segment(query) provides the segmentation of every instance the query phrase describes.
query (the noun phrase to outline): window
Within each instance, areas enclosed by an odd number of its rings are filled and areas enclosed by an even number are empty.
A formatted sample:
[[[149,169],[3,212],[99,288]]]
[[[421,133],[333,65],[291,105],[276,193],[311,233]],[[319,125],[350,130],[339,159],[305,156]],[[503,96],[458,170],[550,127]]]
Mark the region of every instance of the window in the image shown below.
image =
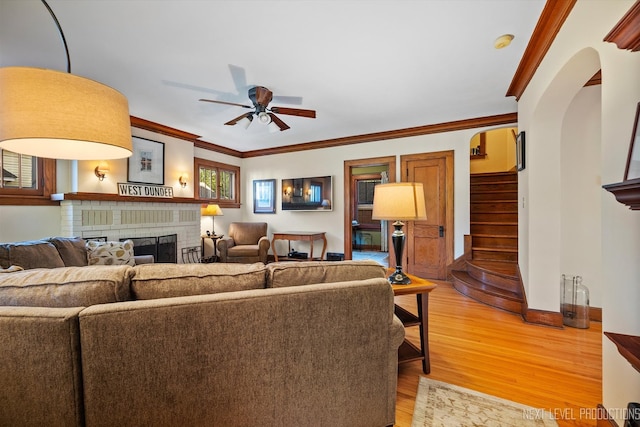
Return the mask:
[[[55,191],[55,160],[47,159],[42,159],[32,156],[20,154],[5,150],[0,150],[0,167],[2,170],[2,178],[0,181],[0,198],[3,204],[32,204],[34,199],[42,199],[49,200],[50,195]]]
[[[375,185],[380,184],[382,179],[368,179],[364,180],[357,180],[357,205],[373,205],[373,201],[374,189]]]
[[[194,168],[197,172],[198,176],[198,193],[196,197],[204,201],[211,202],[215,202],[222,207],[240,207],[240,168],[236,166],[195,158],[194,163]]]
[[[0,183],[0,187],[4,188],[21,189],[37,189],[38,170],[37,165],[37,158],[31,156],[19,154],[4,150],[0,150],[1,155],[0,160],[2,167],[2,180]]]

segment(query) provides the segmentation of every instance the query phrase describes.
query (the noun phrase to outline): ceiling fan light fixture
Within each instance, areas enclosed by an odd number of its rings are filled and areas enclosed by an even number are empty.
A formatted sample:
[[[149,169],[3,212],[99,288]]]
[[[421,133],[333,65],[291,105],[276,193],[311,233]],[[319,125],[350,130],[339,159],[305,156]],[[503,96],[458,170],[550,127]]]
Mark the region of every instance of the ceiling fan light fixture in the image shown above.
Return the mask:
[[[271,118],[268,114],[264,112],[260,112],[259,114],[258,112],[258,119],[260,122],[261,123],[267,125],[271,123],[272,122]]]
[[[252,114],[247,114],[247,115],[236,123],[245,129],[249,129],[248,128],[252,122],[253,118]]]

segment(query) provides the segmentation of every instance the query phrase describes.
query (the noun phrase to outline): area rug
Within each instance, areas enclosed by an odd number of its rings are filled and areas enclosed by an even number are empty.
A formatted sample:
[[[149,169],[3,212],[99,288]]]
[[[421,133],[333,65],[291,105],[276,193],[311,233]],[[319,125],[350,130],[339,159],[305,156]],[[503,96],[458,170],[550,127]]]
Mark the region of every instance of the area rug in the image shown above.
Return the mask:
[[[412,427],[455,427],[478,426],[488,427],[539,426],[557,426],[556,422],[548,412],[479,392],[422,377],[421,376],[413,414]]]

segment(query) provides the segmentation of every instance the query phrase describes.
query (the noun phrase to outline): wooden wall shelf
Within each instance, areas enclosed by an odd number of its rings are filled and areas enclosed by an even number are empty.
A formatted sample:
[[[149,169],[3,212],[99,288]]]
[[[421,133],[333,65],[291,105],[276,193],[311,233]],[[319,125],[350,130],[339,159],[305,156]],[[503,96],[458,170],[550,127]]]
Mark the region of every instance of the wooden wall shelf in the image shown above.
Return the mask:
[[[640,337],[636,336],[620,334],[608,332],[604,332],[604,335],[608,337],[617,347],[621,355],[627,359],[636,370],[640,372]]]
[[[640,179],[635,179],[633,180],[623,181],[618,183],[603,185],[604,189],[614,194],[617,201],[628,206],[632,210],[640,210]]]

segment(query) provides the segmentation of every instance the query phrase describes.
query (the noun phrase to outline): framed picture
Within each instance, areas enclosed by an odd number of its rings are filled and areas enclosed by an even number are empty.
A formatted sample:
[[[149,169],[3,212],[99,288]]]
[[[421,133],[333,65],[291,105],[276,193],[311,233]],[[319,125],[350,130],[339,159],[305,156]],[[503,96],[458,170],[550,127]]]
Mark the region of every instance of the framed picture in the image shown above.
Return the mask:
[[[625,181],[640,178],[640,128],[639,124],[640,118],[640,103],[639,101],[637,108],[631,139],[624,178]]]
[[[128,182],[164,185],[164,143],[154,141],[137,137],[132,137],[133,154],[128,160]]]
[[[272,214],[275,213],[275,207],[276,179],[270,179],[266,180],[253,180],[253,193],[254,197],[253,204],[253,213],[268,213]]]
[[[517,171],[521,171],[525,169],[525,132],[521,131],[516,138],[516,165]]]

